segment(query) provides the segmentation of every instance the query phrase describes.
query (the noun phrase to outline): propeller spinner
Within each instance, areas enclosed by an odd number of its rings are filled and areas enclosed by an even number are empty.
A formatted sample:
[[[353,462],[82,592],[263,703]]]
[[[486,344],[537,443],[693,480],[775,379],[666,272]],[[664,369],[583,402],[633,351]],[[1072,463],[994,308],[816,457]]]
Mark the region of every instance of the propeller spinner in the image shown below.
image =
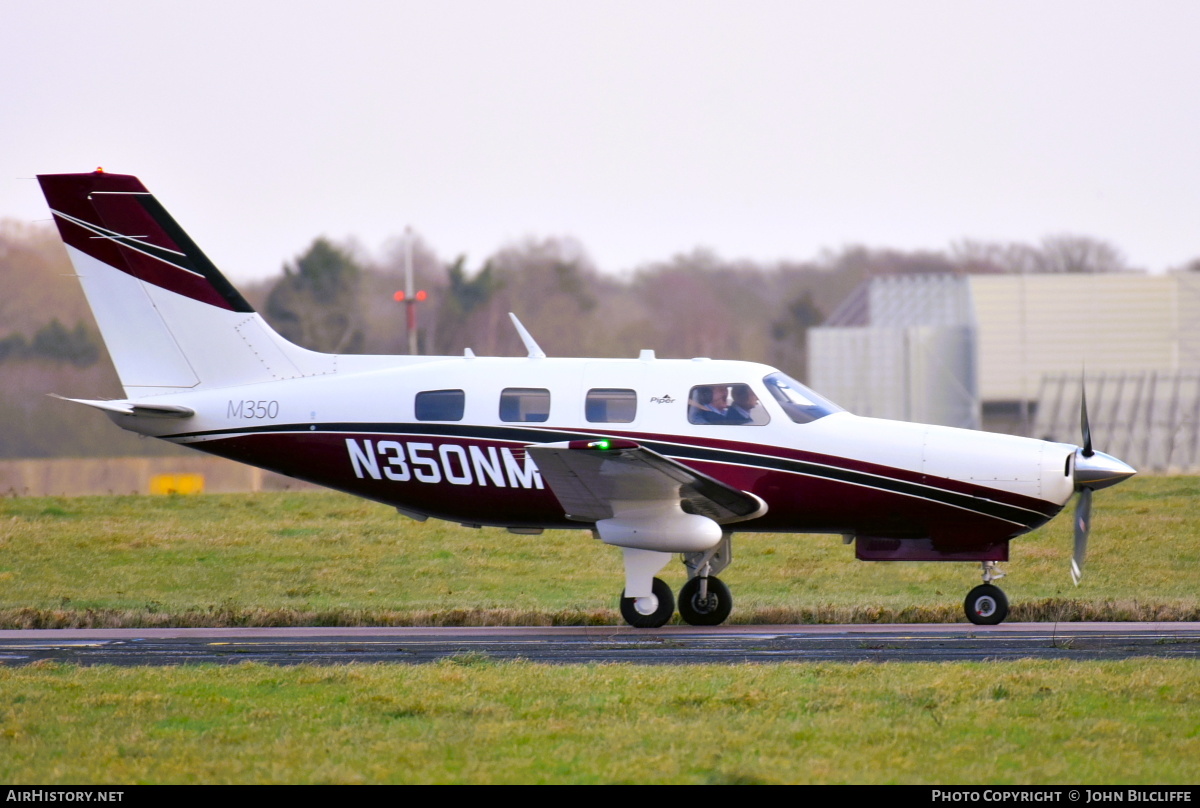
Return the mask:
[[[1115,457],[1093,450],[1090,425],[1087,412],[1086,393],[1084,389],[1081,398],[1081,429],[1083,445],[1076,450],[1074,461],[1074,486],[1079,495],[1077,502],[1074,524],[1074,550],[1071,565],[1072,579],[1076,585],[1080,583],[1091,524],[1092,491],[1118,483],[1136,474],[1136,470]]]

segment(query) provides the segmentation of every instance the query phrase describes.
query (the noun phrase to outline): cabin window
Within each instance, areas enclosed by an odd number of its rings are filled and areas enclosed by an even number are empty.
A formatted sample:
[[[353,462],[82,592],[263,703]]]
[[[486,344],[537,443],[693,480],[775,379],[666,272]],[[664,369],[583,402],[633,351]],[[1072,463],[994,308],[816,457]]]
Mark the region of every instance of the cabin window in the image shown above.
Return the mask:
[[[588,391],[585,402],[585,417],[588,422],[597,423],[630,423],[635,419],[637,406],[636,391],[629,389],[593,389]]]
[[[465,404],[465,395],[463,389],[445,390],[426,391],[417,393],[415,399],[415,418],[420,421],[459,421],[463,419]]]
[[[532,388],[506,388],[501,393],[499,409],[500,420],[508,422],[544,422],[548,420],[550,408],[550,393],[548,389]]]
[[[763,425],[769,422],[770,418],[755,392],[747,383],[724,383],[694,386],[689,394],[688,417],[690,423],[712,425]]]
[[[791,420],[797,423],[808,423],[833,413],[843,411],[841,407],[815,393],[810,389],[780,371],[764,377],[764,382],[769,392],[777,400]]]

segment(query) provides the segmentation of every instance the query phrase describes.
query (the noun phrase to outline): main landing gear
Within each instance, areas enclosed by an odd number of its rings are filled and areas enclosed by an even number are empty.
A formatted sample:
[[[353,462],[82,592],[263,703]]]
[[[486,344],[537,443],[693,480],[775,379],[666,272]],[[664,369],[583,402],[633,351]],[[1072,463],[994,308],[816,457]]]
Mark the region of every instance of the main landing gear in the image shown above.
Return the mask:
[[[678,610],[683,621],[693,626],[715,626],[725,622],[731,613],[733,602],[730,588],[715,575],[723,571],[731,561],[731,534],[725,533],[719,543],[707,552],[683,553],[683,561],[690,577],[680,590],[678,598]],[[621,616],[631,626],[637,628],[658,628],[669,622],[676,608],[676,600],[669,586],[656,576],[652,581],[650,596],[634,598],[625,596],[624,590],[620,600]]]
[[[679,593],[678,608],[681,617],[686,623],[696,626],[714,626],[723,623],[732,611],[732,597],[729,587],[716,576],[710,575],[704,578],[698,577],[692,578],[684,584]],[[658,628],[669,622],[676,608],[676,600],[669,586],[659,578],[653,578],[651,597],[638,598],[626,597],[623,590],[620,602],[620,611],[624,620],[633,628]]]
[[[1007,617],[1009,610],[1008,598],[999,587],[992,585],[991,581],[1001,578],[1005,574],[995,567],[995,562],[986,561],[982,562],[984,584],[976,587],[969,592],[964,602],[964,610],[969,621],[977,625],[997,625]]]

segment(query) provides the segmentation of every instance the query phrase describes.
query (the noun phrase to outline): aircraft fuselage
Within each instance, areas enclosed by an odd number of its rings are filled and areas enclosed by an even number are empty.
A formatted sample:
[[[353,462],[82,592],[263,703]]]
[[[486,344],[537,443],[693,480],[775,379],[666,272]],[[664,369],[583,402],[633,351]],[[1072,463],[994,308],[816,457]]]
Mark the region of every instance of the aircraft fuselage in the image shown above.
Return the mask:
[[[1074,490],[1068,463],[1076,447],[1004,435],[859,417],[838,410],[807,423],[795,423],[768,393],[762,382],[775,369],[754,363],[717,360],[634,359],[630,360],[456,357],[409,359],[379,356],[396,364],[389,368],[157,396],[154,401],[185,406],[196,412],[185,424],[169,419],[113,415],[120,426],[430,516],[467,524],[525,528],[589,528],[567,516],[524,449],[527,445],[613,437],[633,441],[764,501],[766,513],[737,525],[737,531],[836,533],[872,539],[926,539],[950,560],[977,560],[1006,558],[1006,542],[1057,515]],[[690,423],[689,394],[699,384],[750,385],[766,411],[765,424]],[[417,394],[461,391],[462,410],[455,421],[418,418]],[[501,412],[505,390],[545,391],[549,399],[543,421],[515,420],[529,414]],[[625,391],[632,400],[618,422],[589,419],[589,391]]]

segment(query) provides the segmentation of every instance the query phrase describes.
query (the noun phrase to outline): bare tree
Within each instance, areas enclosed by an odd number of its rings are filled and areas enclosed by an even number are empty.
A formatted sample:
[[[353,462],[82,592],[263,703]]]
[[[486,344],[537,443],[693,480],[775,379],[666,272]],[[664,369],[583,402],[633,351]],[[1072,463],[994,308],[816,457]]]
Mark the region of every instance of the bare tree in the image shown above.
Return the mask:
[[[1130,268],[1121,252],[1109,243],[1089,237],[1062,234],[1044,237],[1041,246],[1041,264],[1037,271],[1049,273],[1105,273],[1128,272]]]
[[[960,271],[972,274],[991,273],[1029,274],[1042,273],[1111,273],[1132,271],[1121,252],[1109,243],[1089,237],[1060,234],[1043,238],[1039,247],[1017,242],[1008,243],[961,240],[951,245],[950,258]]]

